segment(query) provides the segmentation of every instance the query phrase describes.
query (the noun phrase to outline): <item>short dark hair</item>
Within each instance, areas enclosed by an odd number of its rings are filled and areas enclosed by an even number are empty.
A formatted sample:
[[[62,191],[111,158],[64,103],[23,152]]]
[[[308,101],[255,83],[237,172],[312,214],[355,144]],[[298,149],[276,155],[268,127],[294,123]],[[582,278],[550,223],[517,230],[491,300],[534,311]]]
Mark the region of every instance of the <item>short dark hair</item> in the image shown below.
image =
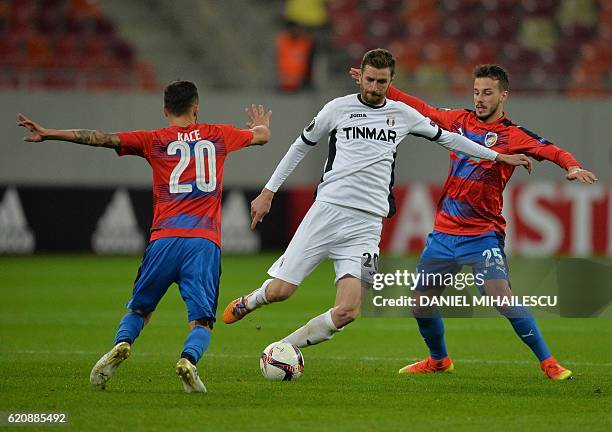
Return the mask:
[[[371,66],[377,69],[389,68],[392,76],[394,75],[395,65],[395,60],[391,52],[385,49],[379,48],[367,51],[362,58],[361,67],[362,72],[367,65]]]
[[[479,78],[489,78],[498,81],[501,90],[506,92],[509,88],[509,79],[508,74],[505,69],[500,66],[496,64],[486,64],[482,65],[478,65],[474,68],[473,75],[474,79]]]
[[[174,81],[167,86],[164,90],[164,106],[169,113],[176,116],[180,116],[186,114],[193,105],[197,104],[199,100],[197,88],[193,82],[185,81]]]

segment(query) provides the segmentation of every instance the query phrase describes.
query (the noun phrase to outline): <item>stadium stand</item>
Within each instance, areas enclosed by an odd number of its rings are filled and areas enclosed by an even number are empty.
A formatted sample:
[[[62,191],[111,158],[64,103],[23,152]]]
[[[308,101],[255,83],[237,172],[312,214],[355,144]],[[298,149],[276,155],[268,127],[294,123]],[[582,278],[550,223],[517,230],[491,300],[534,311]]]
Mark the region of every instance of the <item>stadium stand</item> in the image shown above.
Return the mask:
[[[275,89],[276,75],[273,59],[275,35],[282,29],[283,15],[311,4],[319,5],[313,20],[323,31],[316,33],[317,49],[314,76],[314,85],[322,90],[352,88],[346,77],[347,67],[358,64],[364,51],[376,47],[388,47],[398,58],[397,83],[428,93],[463,94],[471,85],[471,70],[475,63],[499,62],[510,70],[513,91],[530,94],[565,94],[573,96],[612,95],[612,0],[326,0],[327,14],[322,14],[320,8],[324,0],[259,0],[251,2],[240,0],[182,0],[178,2],[147,0],[128,2],[121,0],[5,0],[0,2],[0,89],[125,90],[130,91],[157,90],[160,82],[189,77],[217,89],[245,88],[263,90]]]
[[[139,59],[131,45],[120,36],[113,21],[101,11],[96,2],[91,0],[7,0],[0,3],[0,88],[49,89],[80,89],[89,91],[128,90],[144,91],[157,89],[159,85],[152,67]]]
[[[471,84],[471,68],[478,63],[499,62],[508,68],[513,78],[513,91],[532,93],[547,92],[575,95],[599,95],[612,93],[612,2],[605,0],[365,0],[329,0],[329,14],[332,31],[331,43],[336,52],[346,52],[331,66],[337,74],[345,73],[348,65],[357,65],[364,50],[380,46],[391,48],[398,57],[400,80],[408,80],[409,84],[430,91],[453,91],[462,94]]]

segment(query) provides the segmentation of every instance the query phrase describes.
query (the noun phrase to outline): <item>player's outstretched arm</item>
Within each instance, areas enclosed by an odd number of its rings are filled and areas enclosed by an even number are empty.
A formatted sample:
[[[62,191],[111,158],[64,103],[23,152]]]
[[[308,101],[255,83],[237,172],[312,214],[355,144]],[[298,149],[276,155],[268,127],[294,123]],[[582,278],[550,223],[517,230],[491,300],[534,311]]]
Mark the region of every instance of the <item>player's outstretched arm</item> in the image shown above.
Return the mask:
[[[301,135],[292,145],[281,161],[258,197],[251,202],[251,228],[254,229],[258,223],[262,222],[264,217],[269,213],[275,192],[279,189],[286,179],[310,150],[314,147],[305,143]]]
[[[29,136],[23,138],[24,141],[31,142],[41,142],[47,140],[54,140],[71,142],[90,146],[111,148],[116,149],[120,147],[120,140],[117,134],[110,133],[106,133],[95,130],[75,129],[77,130],[58,130],[45,128],[28,118],[22,114],[18,114],[18,126],[28,129],[31,133]]]
[[[514,166],[524,166],[530,174],[532,167],[532,161],[526,156],[522,154],[502,154],[480,145],[459,134],[442,130],[436,142],[442,146],[449,150],[456,151],[474,157],[503,163]]]
[[[578,180],[578,181],[583,183],[592,184],[598,181],[598,177],[593,173],[587,170],[583,169],[578,166],[572,166],[567,169],[566,179],[570,181]]]
[[[269,180],[258,197],[251,202],[251,228],[254,229],[258,222],[259,224],[270,210],[272,201],[275,193],[279,189],[286,179],[310,150],[313,148],[313,145],[305,143],[303,136],[299,136],[291,146],[277,167]]]
[[[262,104],[257,106],[253,103],[249,109],[249,107],[245,108],[245,112],[249,120],[247,123],[247,127],[249,127],[253,133],[253,138],[250,145],[265,145],[269,140],[271,135],[270,128],[270,118],[272,114],[271,110],[266,112]]]
[[[495,160],[497,162],[503,163],[514,166],[523,166],[527,170],[530,175],[533,167],[533,163],[531,159],[523,154],[504,154],[498,153],[498,154]]]
[[[258,197],[251,204],[251,218],[252,216],[251,228],[254,229],[257,224],[262,221],[266,214],[270,211],[272,200],[275,194],[287,178],[311,149],[316,145],[317,141],[323,137],[328,135],[332,128],[334,113],[335,99],[325,105],[308,126],[303,130],[301,135],[296,139],[280,162],[269,180]],[[259,113],[261,116],[261,108]],[[254,107],[250,110],[253,111]]]
[[[539,161],[546,160],[554,163],[566,171],[566,179],[570,181],[578,180],[580,182],[588,184],[592,184],[598,180],[597,176],[593,173],[580,167],[579,163],[571,153],[559,147],[542,137],[522,127],[518,126],[510,129],[510,150],[514,153],[523,153]]]

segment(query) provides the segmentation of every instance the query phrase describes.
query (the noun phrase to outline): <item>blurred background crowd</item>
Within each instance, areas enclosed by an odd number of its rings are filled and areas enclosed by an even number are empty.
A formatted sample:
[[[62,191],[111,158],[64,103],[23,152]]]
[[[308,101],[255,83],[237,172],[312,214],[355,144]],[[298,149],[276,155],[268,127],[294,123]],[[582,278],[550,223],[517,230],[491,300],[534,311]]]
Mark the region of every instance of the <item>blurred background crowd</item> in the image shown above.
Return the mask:
[[[460,93],[471,87],[471,72],[474,64],[498,62],[510,70],[513,91],[537,94],[544,93],[574,96],[609,96],[612,92],[612,1],[607,0],[186,0],[167,2],[160,0],[125,1],[109,0],[1,0],[0,8],[0,88],[26,88],[147,91],[159,89],[160,83],[176,78],[177,62],[189,63],[193,70],[206,71],[206,84],[213,88],[249,87],[293,92],[328,86],[346,86],[346,72],[349,66],[358,65],[364,50],[386,46],[398,59],[397,83],[429,93]]]

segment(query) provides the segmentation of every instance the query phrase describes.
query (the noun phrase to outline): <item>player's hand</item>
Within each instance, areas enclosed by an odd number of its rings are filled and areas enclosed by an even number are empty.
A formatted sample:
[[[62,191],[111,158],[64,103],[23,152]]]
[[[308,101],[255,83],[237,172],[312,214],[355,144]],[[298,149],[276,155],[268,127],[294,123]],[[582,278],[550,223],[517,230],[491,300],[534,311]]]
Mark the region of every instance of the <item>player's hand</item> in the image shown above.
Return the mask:
[[[359,84],[361,75],[361,70],[358,68],[350,68],[349,73],[351,77],[355,80],[357,84]]]
[[[249,119],[250,120],[246,123],[247,127],[251,129],[257,126],[265,126],[269,128],[270,124],[270,118],[272,114],[272,110],[265,111],[264,107],[261,104],[257,106],[253,103],[250,108],[248,107],[245,108],[245,112]]]
[[[251,229],[255,229],[256,225],[261,222],[262,222],[264,217],[269,213],[271,206],[272,200],[274,196],[274,192],[264,188],[258,197],[255,198],[251,203],[251,216],[252,220],[251,225]]]
[[[23,138],[24,141],[31,142],[40,142],[45,140],[46,129],[40,125],[34,122],[22,114],[20,112],[18,115],[18,126],[28,129],[32,134]]]
[[[597,176],[591,172],[587,170],[583,169],[579,167],[570,167],[566,176],[566,180],[572,181],[577,180],[583,183],[592,184],[598,180]]]
[[[516,166],[524,166],[530,175],[533,167],[532,160],[523,154],[509,154],[511,155],[499,153],[496,159],[497,162],[501,162],[509,165]]]

